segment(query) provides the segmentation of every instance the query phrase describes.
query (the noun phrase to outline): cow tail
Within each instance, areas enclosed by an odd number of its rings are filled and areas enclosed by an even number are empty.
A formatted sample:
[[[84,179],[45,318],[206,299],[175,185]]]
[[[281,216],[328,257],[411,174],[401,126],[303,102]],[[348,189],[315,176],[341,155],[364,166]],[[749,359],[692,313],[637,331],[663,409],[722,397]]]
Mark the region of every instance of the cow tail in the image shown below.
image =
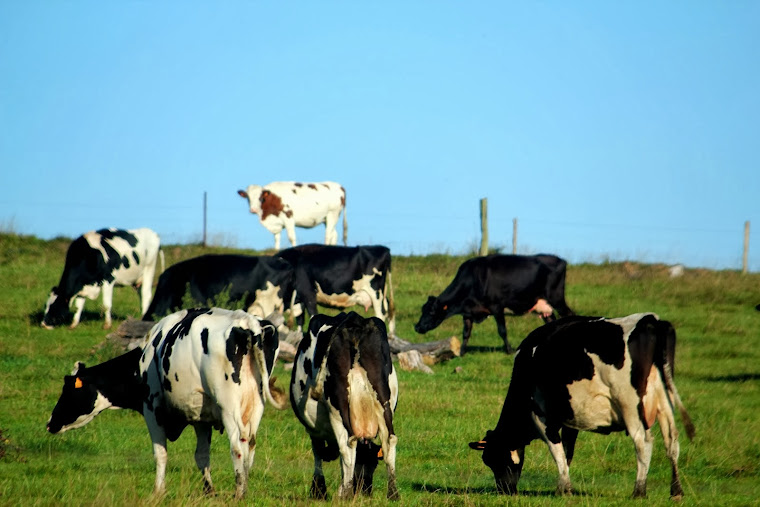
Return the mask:
[[[663,342],[662,337],[658,337],[660,352],[657,363],[663,377],[670,400],[678,409],[685,427],[687,435],[690,441],[695,437],[695,426],[682,401],[674,382],[674,364],[676,335],[672,326],[669,322],[661,321],[661,325],[667,325],[667,331]]]
[[[392,277],[392,271],[390,267],[387,272],[385,292],[387,298],[388,304],[388,315],[387,313],[388,328],[389,332],[393,332],[395,334],[395,308],[393,288]],[[393,326],[390,325],[394,322]]]
[[[165,255],[163,249],[159,249],[159,255],[161,263],[161,270],[160,274],[162,274],[165,270]]]
[[[249,346],[254,352],[254,356],[261,378],[261,389],[266,400],[279,410],[283,410],[286,406],[286,397],[283,391],[274,385],[274,377],[270,377],[269,371],[267,367],[266,360],[262,340],[258,340],[258,343],[253,342],[254,335],[252,331],[249,335]],[[270,324],[262,327],[272,327],[276,333],[276,328]],[[277,353],[274,356],[273,366],[277,359]]]

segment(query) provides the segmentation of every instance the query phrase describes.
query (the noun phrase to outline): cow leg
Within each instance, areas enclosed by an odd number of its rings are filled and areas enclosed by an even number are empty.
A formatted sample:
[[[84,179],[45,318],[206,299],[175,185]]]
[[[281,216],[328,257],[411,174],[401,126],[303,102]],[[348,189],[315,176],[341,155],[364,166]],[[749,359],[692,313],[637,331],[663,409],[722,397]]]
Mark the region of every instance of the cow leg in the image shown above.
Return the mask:
[[[156,475],[154,489],[154,495],[160,495],[164,493],[165,489],[165,474],[168,457],[166,444],[167,440],[166,434],[162,426],[159,425],[155,416],[154,408],[145,406],[144,411],[145,419],[153,445],[153,451],[156,464]]]
[[[468,342],[471,334],[473,322],[471,318],[463,317],[463,336],[461,348],[460,353],[460,357],[465,355],[467,347]]]
[[[397,488],[396,479],[395,456],[396,458],[396,447],[398,440],[397,435],[391,434],[382,438],[381,442],[383,453],[383,458],[386,462],[387,478],[388,483],[387,492],[387,498],[391,500],[399,500],[400,496]]]
[[[532,417],[542,439],[547,445],[551,454],[554,459],[558,469],[559,477],[557,487],[557,494],[572,494],[572,487],[569,475],[569,466],[562,439],[559,434],[559,428],[553,429],[549,429],[543,420],[532,414]]]
[[[105,314],[105,318],[104,329],[110,329],[112,325],[111,309],[112,307],[113,296],[114,282],[104,282],[102,286],[103,301],[103,305]]]
[[[645,429],[640,422],[634,432],[629,429],[629,433],[634,443],[636,452],[637,462],[637,472],[635,485],[633,495],[634,498],[646,498],[646,485],[647,477],[652,455],[653,439],[650,429]]]
[[[238,424],[239,417],[234,416],[232,411],[221,407],[222,411],[222,420],[225,431],[227,432],[230,443],[230,453],[235,473],[236,485],[235,499],[240,499],[244,497],[247,489],[249,447],[246,440],[241,433],[242,424]]]
[[[505,352],[510,355],[513,351],[508,341],[507,334],[507,330],[504,313],[504,309],[500,309],[492,313],[497,324],[497,331],[500,337],[503,339]]]
[[[295,230],[295,224],[293,220],[285,220],[285,227],[288,239],[293,247],[297,246]]]
[[[578,434],[579,430],[572,428],[567,427],[563,427],[561,431],[561,435],[563,447],[566,457],[568,468],[572,461],[574,454],[574,449]]]
[[[331,212],[326,214],[325,229],[325,245],[336,245],[337,243],[338,235],[336,229],[339,213],[337,214]]]
[[[208,424],[195,424],[194,428],[197,440],[195,454],[195,461],[203,477],[204,483],[204,494],[213,494],[214,490],[211,478],[210,469],[210,447],[212,432],[212,427]]]
[[[314,472],[310,492],[310,497],[318,499],[326,499],[327,494],[326,483],[322,468],[322,461],[320,454],[325,446],[325,441],[311,437],[312,449],[314,460]]]
[[[343,418],[339,412],[334,409],[330,411],[330,423],[338,445],[340,457],[341,469],[341,485],[338,492],[338,496],[344,499],[353,497],[354,491],[353,484],[354,470],[356,459],[357,438],[353,436],[349,436],[348,432],[343,423]]]
[[[80,296],[76,296],[74,300],[75,312],[72,322],[70,326],[71,329],[75,328],[79,323],[84,306],[85,302],[85,298]]]
[[[658,413],[658,419],[666,450],[666,454],[671,462],[672,474],[670,494],[672,499],[679,500],[683,497],[683,490],[680,481],[678,467],[678,461],[680,450],[678,439],[678,432],[676,427],[674,414],[670,405],[664,405],[660,405]],[[661,400],[668,404],[668,400]]]
[[[280,243],[281,231],[279,231],[273,233],[275,242],[274,249],[278,251],[280,250]]]

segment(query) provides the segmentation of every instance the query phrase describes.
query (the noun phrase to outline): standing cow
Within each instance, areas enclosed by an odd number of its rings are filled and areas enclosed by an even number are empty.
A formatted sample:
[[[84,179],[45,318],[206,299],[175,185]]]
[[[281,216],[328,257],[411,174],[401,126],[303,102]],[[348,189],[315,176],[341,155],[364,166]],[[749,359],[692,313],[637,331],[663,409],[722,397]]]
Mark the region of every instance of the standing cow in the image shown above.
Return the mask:
[[[48,329],[64,323],[69,314],[69,308],[72,303],[77,307],[70,328],[78,326],[86,298],[96,299],[102,288],[105,317],[104,328],[109,329],[112,324],[111,311],[114,285],[131,285],[140,288],[142,313],[144,314],[150,304],[153,279],[160,250],[160,238],[154,231],[146,228],[132,230],[108,229],[88,232],[74,240],[69,247],[66,256],[64,269],[58,286],[53,288],[47,301],[41,326]]]
[[[547,444],[559,470],[558,493],[571,493],[569,473],[576,438],[579,431],[592,431],[605,434],[615,431],[626,431],[634,443],[637,459],[637,471],[633,497],[646,497],[646,481],[653,448],[652,426],[659,420],[668,458],[672,466],[671,495],[676,500],[683,496],[677,464],[679,454],[678,431],[675,423],[674,406],[679,408],[689,439],[693,437],[694,427],[673,382],[676,334],[671,324],[652,313],[640,313],[621,318],[567,317],[535,329],[520,345],[515,358],[511,381],[498,423],[481,441],[470,443],[471,448],[483,451],[482,461],[493,471],[498,491],[515,495],[525,458],[524,447],[539,437]]]
[[[398,382],[391,358],[385,326],[376,316],[366,319],[353,312],[332,317],[322,314],[311,317],[307,335],[301,341],[295,358],[290,387],[291,405],[310,437],[315,464],[311,495],[320,498],[326,497],[326,486],[321,463],[340,457],[342,479],[338,494],[342,498],[352,497],[358,490],[371,495],[374,470],[378,463],[378,451],[382,451],[388,474],[387,498],[398,499],[395,474],[395,460],[397,439],[393,426],[393,416],[398,398]]]
[[[307,183],[290,182],[273,182],[265,186],[249,185],[246,190],[238,190],[238,194],[248,200],[251,213],[257,214],[262,225],[274,235],[276,251],[280,249],[280,234],[284,227],[292,247],[296,245],[295,227],[311,228],[323,223],[325,224],[325,245],[336,245],[338,236],[336,228],[340,214],[343,212],[343,244],[347,242],[346,191],[340,184],[333,182]]]
[[[533,256],[505,255],[491,255],[467,260],[460,266],[454,279],[438,297],[430,296],[422,308],[422,314],[415,328],[416,332],[423,334],[437,327],[446,319],[454,315],[463,315],[463,339],[460,354],[465,354],[473,323],[480,323],[492,314],[496,321],[498,333],[503,340],[505,351],[511,353],[512,349],[507,338],[507,329],[504,315],[506,309],[519,316],[532,311],[536,312],[547,322],[554,320],[554,309],[562,316],[574,315],[565,300],[565,285],[566,261],[554,255],[541,254]]]
[[[387,323],[389,335],[393,336],[395,332],[395,321],[391,272],[391,254],[388,248],[380,245],[351,247],[309,244],[282,250],[275,255],[291,263],[295,270],[296,302],[305,307],[311,317],[317,314],[317,304],[330,308],[343,309],[356,305],[362,305],[367,312],[371,306],[377,318]],[[303,326],[305,316],[297,315],[298,325]],[[298,312],[299,308],[295,308],[294,314]]]
[[[236,479],[236,498],[245,494],[249,472],[254,460],[256,434],[264,409],[265,399],[281,410],[286,406],[285,394],[272,386],[270,376],[279,351],[277,332],[272,324],[240,310],[233,311],[214,308],[185,310],[166,316],[151,329],[143,349],[137,348],[112,360],[90,368],[78,362],[72,375],[65,377],[63,391],[53,411],[47,426],[48,431],[54,434],[85,425],[106,408],[128,408],[142,412],[152,440],[156,464],[155,493],[164,492],[167,457],[166,442],[177,440],[187,425],[193,425],[197,438],[195,461],[204,478],[204,491],[213,492],[209,454],[212,429],[227,432]]]
[[[291,305],[294,288],[294,270],[288,262],[277,257],[227,254],[209,254],[182,261],[169,267],[159,278],[154,297],[142,320],[149,321],[173,311],[181,309],[186,292],[200,306],[207,305],[209,301],[224,293],[230,302],[242,301],[243,308],[253,315],[264,318],[276,311],[281,313]]]

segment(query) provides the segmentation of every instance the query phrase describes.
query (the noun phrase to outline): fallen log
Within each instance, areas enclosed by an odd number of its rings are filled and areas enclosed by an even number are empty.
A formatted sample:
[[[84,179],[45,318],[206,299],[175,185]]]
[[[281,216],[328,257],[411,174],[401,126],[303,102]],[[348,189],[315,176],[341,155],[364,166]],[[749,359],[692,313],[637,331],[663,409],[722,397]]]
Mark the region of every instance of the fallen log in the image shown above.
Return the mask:
[[[461,347],[461,343],[456,336],[441,340],[421,343],[411,343],[396,336],[389,337],[389,342],[391,353],[397,356],[401,353],[408,352],[413,350],[419,352],[424,363],[429,366],[450,360],[460,356]]]

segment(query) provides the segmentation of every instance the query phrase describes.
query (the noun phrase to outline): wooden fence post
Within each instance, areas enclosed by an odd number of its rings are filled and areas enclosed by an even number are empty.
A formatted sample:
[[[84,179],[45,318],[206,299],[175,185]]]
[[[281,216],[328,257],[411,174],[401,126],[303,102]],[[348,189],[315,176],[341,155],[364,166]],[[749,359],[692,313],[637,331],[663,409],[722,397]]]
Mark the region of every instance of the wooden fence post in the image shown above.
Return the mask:
[[[204,191],[203,198],[203,242],[202,244],[204,248],[207,247],[207,193],[208,192]]]
[[[518,222],[517,218],[513,218],[513,231],[512,250],[512,254],[516,254],[517,252],[517,240]]]
[[[488,236],[487,203],[487,198],[482,198],[480,201],[480,209],[481,231],[481,241],[479,255],[484,256],[488,254]]]
[[[744,226],[744,236],[743,259],[743,273],[748,273],[748,253],[749,247],[750,225],[750,221],[745,221]]]

